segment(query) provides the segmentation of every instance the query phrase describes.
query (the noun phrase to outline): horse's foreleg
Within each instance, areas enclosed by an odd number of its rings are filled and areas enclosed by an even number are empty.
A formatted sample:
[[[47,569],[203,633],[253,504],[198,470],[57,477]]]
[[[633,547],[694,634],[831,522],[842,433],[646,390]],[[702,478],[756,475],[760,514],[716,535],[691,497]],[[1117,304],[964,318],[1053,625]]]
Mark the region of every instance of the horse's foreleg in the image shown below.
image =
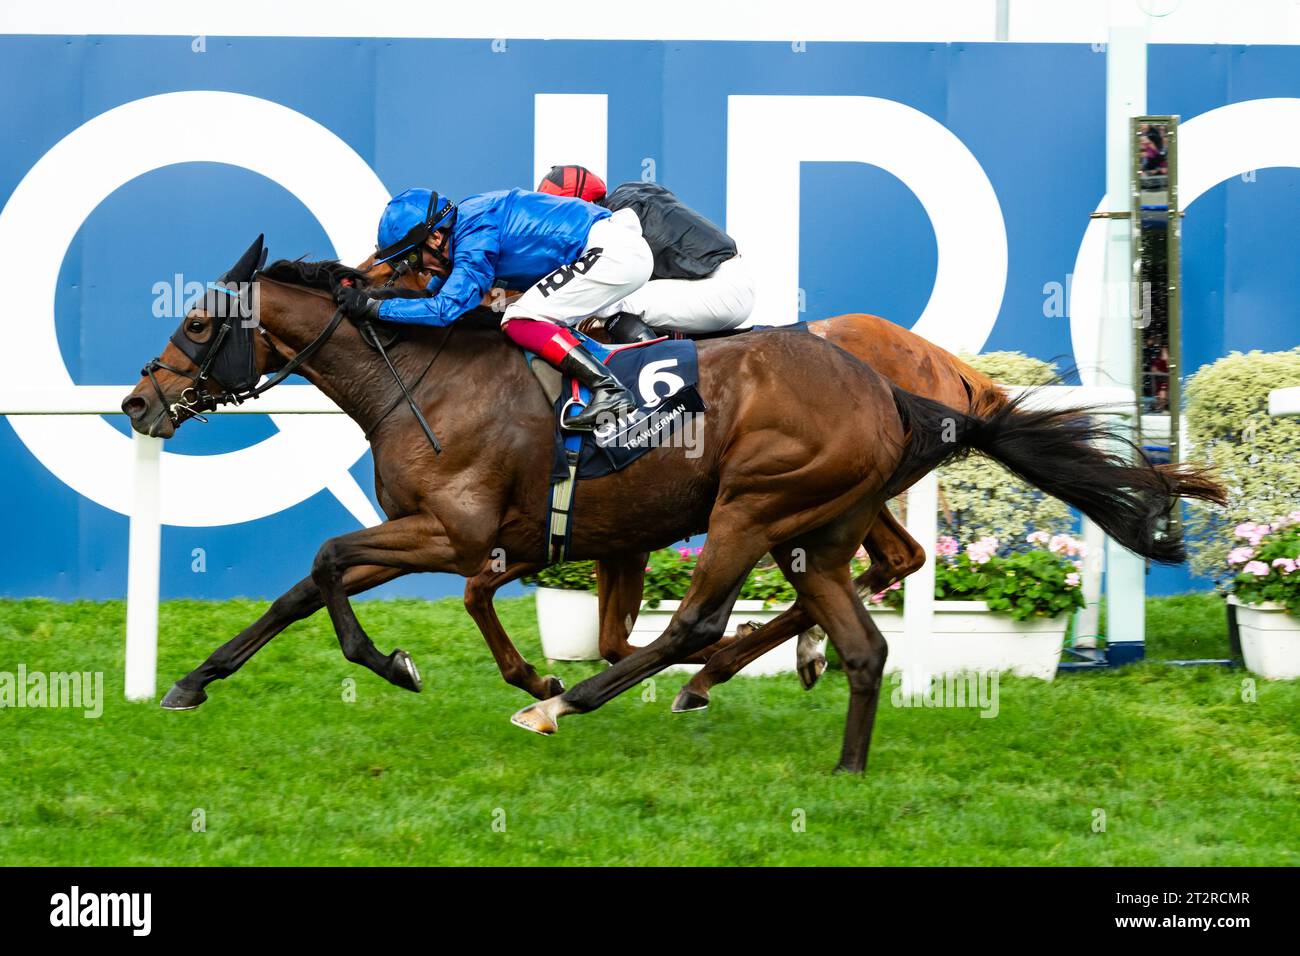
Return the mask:
[[[638,649],[628,640],[642,600],[647,553],[601,558],[597,565],[600,628],[599,647],[602,658],[612,664],[625,658]],[[695,664],[708,662],[716,652],[732,643],[730,638],[724,637],[714,644],[688,655],[681,663]]]
[[[564,687],[559,679],[551,675],[541,676],[514,646],[496,614],[493,602],[494,593],[506,583],[537,569],[540,565],[521,563],[509,566],[500,572],[488,569],[467,580],[464,598],[466,609],[479,628],[506,682],[522,689],[540,700],[563,693]]]
[[[599,609],[599,649],[602,658],[612,664],[632,654],[636,649],[628,639],[638,613],[643,592],[645,570],[648,553],[603,558],[597,564],[597,574]]]
[[[210,655],[201,665],[176,683],[163,699],[162,706],[167,709],[186,710],[195,708],[206,700],[205,687],[214,680],[223,679],[236,671],[257,651],[290,625],[311,615],[324,606],[320,591],[313,579],[308,576],[275,601],[259,619]],[[394,568],[358,566],[350,569],[344,577],[343,585],[348,594],[359,593],[400,576],[403,572]]]
[[[349,601],[343,577],[349,568],[373,565],[391,569],[399,573],[426,571],[465,572],[443,524],[431,515],[419,514],[403,517],[328,540],[319,548],[311,575],[321,594],[332,621],[344,655],[348,660],[361,664],[395,685],[417,692],[421,689],[420,677],[409,655],[398,648],[386,657],[378,651],[358,621]]]

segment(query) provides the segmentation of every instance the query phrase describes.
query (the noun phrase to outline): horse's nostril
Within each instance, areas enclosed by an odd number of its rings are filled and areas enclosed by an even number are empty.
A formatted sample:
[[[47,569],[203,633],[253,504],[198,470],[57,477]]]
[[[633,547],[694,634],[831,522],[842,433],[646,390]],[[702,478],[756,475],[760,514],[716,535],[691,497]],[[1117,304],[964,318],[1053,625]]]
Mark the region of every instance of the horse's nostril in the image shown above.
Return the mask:
[[[136,420],[143,416],[147,410],[147,402],[143,397],[137,396],[130,396],[120,405],[123,411],[131,420]]]

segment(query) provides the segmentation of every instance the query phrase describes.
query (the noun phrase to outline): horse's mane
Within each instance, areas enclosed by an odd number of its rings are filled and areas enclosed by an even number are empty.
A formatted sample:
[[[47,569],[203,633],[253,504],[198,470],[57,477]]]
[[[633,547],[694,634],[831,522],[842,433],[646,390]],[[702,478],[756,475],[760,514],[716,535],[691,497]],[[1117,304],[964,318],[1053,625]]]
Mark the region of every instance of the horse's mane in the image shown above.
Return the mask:
[[[369,294],[377,298],[427,296],[428,292],[388,288],[369,288],[370,280],[367,274],[345,265],[336,260],[313,261],[297,260],[277,260],[261,270],[258,275],[272,280],[336,294],[341,282],[349,278],[359,287],[369,289]],[[479,306],[470,310],[457,320],[456,327],[489,330],[499,329],[501,315],[489,308]]]
[[[343,264],[336,260],[313,261],[298,260],[277,260],[260,270],[260,276],[273,280],[334,293],[344,279],[349,279],[361,287],[368,286],[369,280],[366,274]]]

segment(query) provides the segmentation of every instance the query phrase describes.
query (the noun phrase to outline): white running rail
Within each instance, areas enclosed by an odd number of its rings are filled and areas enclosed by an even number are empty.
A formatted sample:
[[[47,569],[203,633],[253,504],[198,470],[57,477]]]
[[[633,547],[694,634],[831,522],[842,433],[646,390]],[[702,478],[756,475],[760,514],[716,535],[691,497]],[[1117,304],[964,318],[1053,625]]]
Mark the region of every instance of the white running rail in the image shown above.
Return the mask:
[[[159,506],[162,440],[133,433],[135,454],[132,501],[129,530],[124,694],[128,700],[152,700],[157,693],[157,628],[159,595],[161,527]],[[123,386],[78,386],[47,391],[31,390],[0,392],[0,415],[122,415],[120,404],[131,389]],[[313,385],[281,385],[264,397],[240,405],[223,406],[215,414],[344,414],[341,410]]]

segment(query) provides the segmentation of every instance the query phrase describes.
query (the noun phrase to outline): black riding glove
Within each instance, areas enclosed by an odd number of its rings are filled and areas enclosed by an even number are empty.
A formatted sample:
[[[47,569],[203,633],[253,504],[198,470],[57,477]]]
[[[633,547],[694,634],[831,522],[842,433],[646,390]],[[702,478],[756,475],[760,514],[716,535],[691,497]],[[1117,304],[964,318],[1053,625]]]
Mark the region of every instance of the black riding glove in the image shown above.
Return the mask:
[[[339,306],[343,311],[345,316],[354,322],[365,320],[376,320],[380,319],[379,310],[382,301],[372,298],[364,291],[355,287],[349,287],[343,291],[339,299]]]

